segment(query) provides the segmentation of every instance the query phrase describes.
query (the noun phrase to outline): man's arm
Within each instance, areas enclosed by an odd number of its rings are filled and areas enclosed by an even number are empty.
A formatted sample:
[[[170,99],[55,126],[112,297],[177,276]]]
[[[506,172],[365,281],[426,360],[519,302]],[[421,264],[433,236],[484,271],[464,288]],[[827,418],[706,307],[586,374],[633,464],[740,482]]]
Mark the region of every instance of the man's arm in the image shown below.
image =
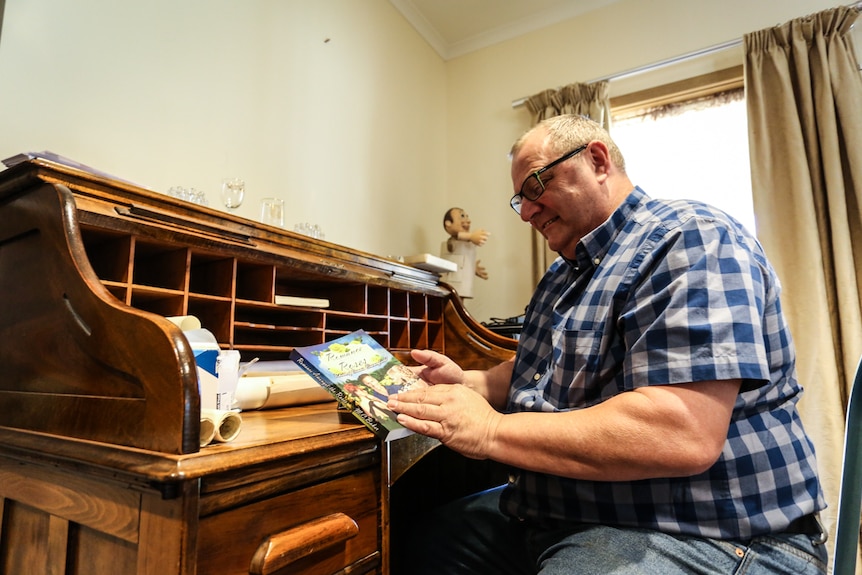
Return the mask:
[[[433,386],[421,391],[400,394],[391,399],[389,406],[399,414],[398,420],[408,428],[438,439],[451,448],[469,457],[494,460],[520,468],[574,478],[608,481],[694,475],[708,469],[718,458],[724,445],[734,404],[740,385],[740,379],[647,387],[621,394],[593,407],[556,413],[528,412],[503,414],[493,409],[484,398],[465,385]],[[488,386],[479,378],[476,390]]]

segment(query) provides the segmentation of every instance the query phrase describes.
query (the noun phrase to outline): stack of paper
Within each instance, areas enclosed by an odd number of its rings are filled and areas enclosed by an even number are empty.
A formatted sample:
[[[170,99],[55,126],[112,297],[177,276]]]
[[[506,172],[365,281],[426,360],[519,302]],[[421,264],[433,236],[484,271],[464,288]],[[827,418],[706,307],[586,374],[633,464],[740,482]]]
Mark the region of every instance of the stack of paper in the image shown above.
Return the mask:
[[[438,273],[457,272],[458,268],[456,263],[443,258],[426,253],[416,255],[403,257],[403,262],[421,269]]]
[[[275,295],[275,303],[279,305],[288,305],[305,307],[328,308],[330,304],[329,300],[324,298],[305,297],[286,295]]]

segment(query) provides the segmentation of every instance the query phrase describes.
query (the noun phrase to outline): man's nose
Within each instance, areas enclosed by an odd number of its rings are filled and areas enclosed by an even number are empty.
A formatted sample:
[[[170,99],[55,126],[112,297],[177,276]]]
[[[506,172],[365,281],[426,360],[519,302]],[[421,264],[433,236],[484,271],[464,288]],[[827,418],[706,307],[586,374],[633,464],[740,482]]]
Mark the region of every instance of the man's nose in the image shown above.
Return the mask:
[[[520,218],[525,222],[529,222],[538,210],[540,209],[537,201],[532,200],[522,197],[521,201],[520,210]]]

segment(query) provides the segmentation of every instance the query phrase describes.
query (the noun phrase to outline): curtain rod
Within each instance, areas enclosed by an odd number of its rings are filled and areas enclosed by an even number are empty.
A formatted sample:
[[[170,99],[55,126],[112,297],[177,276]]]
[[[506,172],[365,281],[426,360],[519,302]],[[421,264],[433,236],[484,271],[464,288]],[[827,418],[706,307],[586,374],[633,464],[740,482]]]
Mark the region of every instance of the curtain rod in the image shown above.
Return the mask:
[[[727,42],[671,58],[618,73],[598,78],[587,82],[589,84],[602,81],[611,81],[631,77],[646,72],[655,70],[695,58],[739,46],[743,41],[742,37]],[[525,104],[529,97],[523,97],[512,101],[512,107],[516,108]],[[862,12],[862,0],[860,0],[847,6]]]
[[[655,70],[691,59],[738,46],[742,44],[742,38],[734,40],[657,62],[649,64],[614,74],[594,79],[586,83],[589,84],[604,81],[611,81],[629,77],[649,71]],[[525,104],[529,97],[523,97],[512,101],[512,107],[515,108]]]

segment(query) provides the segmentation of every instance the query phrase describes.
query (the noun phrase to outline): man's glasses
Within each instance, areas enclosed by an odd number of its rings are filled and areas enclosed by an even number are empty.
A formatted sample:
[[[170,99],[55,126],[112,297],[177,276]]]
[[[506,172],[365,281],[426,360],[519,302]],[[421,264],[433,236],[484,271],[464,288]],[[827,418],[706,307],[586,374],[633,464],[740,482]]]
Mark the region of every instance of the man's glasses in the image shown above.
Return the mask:
[[[522,203],[524,198],[533,201],[537,200],[545,191],[545,184],[542,180],[541,175],[551,168],[573,157],[588,147],[588,143],[581,146],[565,154],[559,158],[529,175],[524,181],[519,192],[511,197],[510,204],[514,211],[520,216]]]

